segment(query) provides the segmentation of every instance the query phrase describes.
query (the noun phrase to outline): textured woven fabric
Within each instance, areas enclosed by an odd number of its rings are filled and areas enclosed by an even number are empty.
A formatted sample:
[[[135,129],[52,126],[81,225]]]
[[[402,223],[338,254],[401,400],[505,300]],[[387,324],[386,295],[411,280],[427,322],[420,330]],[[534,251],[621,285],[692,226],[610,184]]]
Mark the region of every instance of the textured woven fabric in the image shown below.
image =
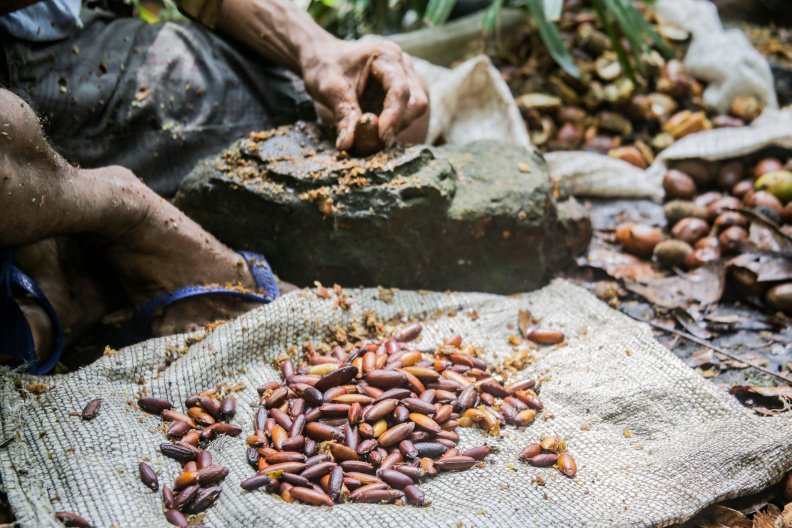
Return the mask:
[[[759,490],[781,477],[792,461],[792,422],[787,415],[761,419],[694,372],[653,339],[650,329],[611,309],[580,288],[559,280],[542,290],[521,296],[397,292],[390,303],[380,300],[377,289],[351,290],[352,306],[347,312],[309,291],[296,292],[215,329],[212,334],[183,351],[184,338],[155,339],[117,352],[78,372],[40,380],[52,385],[46,393],[21,399],[7,370],[0,380],[0,439],[15,435],[15,440],[0,450],[0,472],[20,524],[25,527],[51,526],[53,510],[76,511],[99,527],[165,526],[159,495],[146,489],[137,477],[137,463],[150,459],[165,484],[173,481],[179,465],[159,454],[158,445],[165,440],[158,418],[141,413],[133,403],[141,390],[180,403],[191,393],[219,382],[244,383],[235,420],[245,428],[241,437],[218,439],[210,447],[216,461],[231,468],[220,497],[203,522],[214,527],[258,526],[375,527],[462,526],[522,527],[531,526],[660,526],[683,520],[715,500]],[[328,508],[286,503],[261,491],[243,492],[237,483],[254,472],[245,462],[244,436],[252,432],[249,402],[257,402],[256,385],[281,378],[269,362],[292,345],[300,345],[308,338],[320,342],[334,326],[360,320],[365,310],[374,310],[383,318],[402,315],[428,317],[421,340],[434,344],[455,333],[485,350],[493,362],[514,353],[507,336],[515,334],[519,309],[528,309],[547,326],[564,330],[568,345],[539,349],[536,362],[523,372],[524,376],[550,374],[541,391],[547,414],[523,430],[506,426],[500,438],[487,438],[478,430],[460,429],[462,448],[489,442],[498,449],[483,468],[437,476],[422,486],[432,505],[424,507],[346,504]],[[516,460],[519,449],[545,433],[564,437],[578,463],[578,477],[569,480],[556,470],[531,467]],[[69,415],[97,396],[104,400],[99,415],[88,423]],[[531,482],[537,474],[545,479],[543,487]]]

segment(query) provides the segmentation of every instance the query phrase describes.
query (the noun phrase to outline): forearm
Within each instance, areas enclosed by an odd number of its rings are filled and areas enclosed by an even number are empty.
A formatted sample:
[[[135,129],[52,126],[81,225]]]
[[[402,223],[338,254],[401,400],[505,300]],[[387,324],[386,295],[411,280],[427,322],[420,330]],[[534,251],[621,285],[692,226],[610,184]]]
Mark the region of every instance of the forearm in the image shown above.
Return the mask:
[[[318,26],[308,14],[294,5],[288,0],[224,0],[217,21],[217,29],[227,35],[241,42],[268,59],[289,69],[298,74],[302,74],[302,67],[318,49],[335,38]]]

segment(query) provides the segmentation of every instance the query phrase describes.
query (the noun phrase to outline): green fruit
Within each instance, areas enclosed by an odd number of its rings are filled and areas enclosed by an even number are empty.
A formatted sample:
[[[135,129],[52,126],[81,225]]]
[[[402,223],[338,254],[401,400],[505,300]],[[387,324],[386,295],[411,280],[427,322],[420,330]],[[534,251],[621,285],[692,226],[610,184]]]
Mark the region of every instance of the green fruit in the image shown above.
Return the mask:
[[[792,200],[792,172],[784,170],[780,170],[763,174],[755,183],[755,190],[759,191],[763,190],[772,194],[782,202],[785,203]]]

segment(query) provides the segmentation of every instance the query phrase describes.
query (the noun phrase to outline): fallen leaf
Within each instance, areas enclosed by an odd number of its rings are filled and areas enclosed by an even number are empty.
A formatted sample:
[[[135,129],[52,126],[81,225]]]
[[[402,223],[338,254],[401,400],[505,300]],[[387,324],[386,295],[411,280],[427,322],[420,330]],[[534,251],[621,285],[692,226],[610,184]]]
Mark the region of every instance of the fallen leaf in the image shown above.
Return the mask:
[[[689,526],[694,526],[700,528],[752,528],[752,523],[744,514],[736,510],[720,505],[712,505],[701,512],[688,522]]]
[[[628,279],[640,282],[644,282],[648,280],[661,278],[666,275],[650,262],[642,260],[632,255],[625,253],[615,246],[594,237],[591,242],[586,258],[579,259],[579,264],[602,270],[610,276],[616,279]]]
[[[767,225],[757,222],[752,222],[749,228],[749,237],[742,249],[756,252],[771,253],[776,253],[784,255],[792,255],[792,241],[776,229]]]
[[[763,414],[775,414],[779,411],[787,410],[792,402],[792,387],[788,386],[769,387],[767,386],[746,386],[738,385],[730,388],[729,392],[737,398],[744,404],[753,408]]]
[[[695,304],[706,305],[717,302],[722,298],[725,278],[725,270],[723,261],[715,261],[696,269],[689,273],[638,282],[629,281],[625,280],[625,288],[643,297],[652,304],[667,308],[673,308]]]
[[[681,307],[677,307],[672,312],[675,318],[688,332],[696,337],[707,340],[711,339],[714,334],[710,332],[705,328],[700,325],[688,311]]]
[[[518,323],[519,329],[523,337],[527,337],[528,331],[533,325],[535,321],[531,313],[527,310],[521,310],[518,314]]]
[[[745,253],[730,260],[727,264],[728,267],[739,267],[747,269],[754,273],[757,277],[757,282],[767,282],[792,280],[792,259],[772,255],[757,253]]]

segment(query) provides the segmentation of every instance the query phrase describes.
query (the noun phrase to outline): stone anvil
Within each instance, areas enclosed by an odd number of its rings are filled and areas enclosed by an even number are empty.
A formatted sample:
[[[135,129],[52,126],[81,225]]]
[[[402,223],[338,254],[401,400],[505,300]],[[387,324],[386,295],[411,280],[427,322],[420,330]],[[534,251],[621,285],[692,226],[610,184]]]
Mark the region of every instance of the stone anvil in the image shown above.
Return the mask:
[[[585,249],[591,237],[590,220],[584,209],[551,181],[542,156],[517,146],[488,140],[461,146],[423,146],[399,147],[362,159],[341,155],[313,124],[299,123],[266,132],[255,133],[235,143],[218,157],[201,161],[184,181],[175,200],[177,206],[229,246],[263,253],[281,279],[305,286],[317,281],[353,286],[380,286],[410,289],[457,290],[509,293],[535,289]]]

